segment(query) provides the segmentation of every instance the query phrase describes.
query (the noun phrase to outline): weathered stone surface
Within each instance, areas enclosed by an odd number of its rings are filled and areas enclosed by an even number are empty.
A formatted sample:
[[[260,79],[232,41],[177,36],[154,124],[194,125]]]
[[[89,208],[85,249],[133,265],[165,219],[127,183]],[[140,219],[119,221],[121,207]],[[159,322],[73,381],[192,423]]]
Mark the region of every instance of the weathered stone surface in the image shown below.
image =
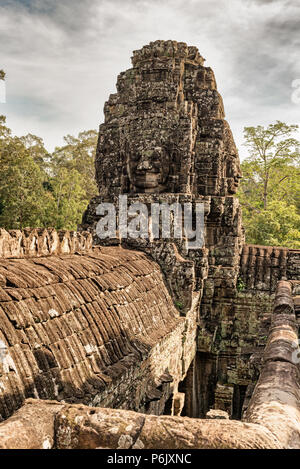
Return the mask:
[[[0,418],[5,419],[21,406],[25,398],[31,397],[62,400],[66,402],[83,402],[89,404],[128,408],[162,414],[166,400],[177,390],[178,382],[183,378],[194,356],[196,344],[196,311],[192,308],[185,318],[180,318],[167,291],[159,266],[143,253],[108,247],[95,249],[84,255],[70,255],[32,258],[28,259],[0,259],[0,274],[3,281],[0,287]]]
[[[226,411],[218,409],[211,409],[211,410],[207,412],[206,417],[208,419],[229,419],[229,415]]]
[[[100,127],[96,164],[96,177],[100,193],[103,197],[127,193],[192,193],[201,195],[224,195],[236,192],[238,180],[241,176],[238,157],[229,126],[225,120],[222,99],[218,92],[213,72],[210,68],[203,66],[204,60],[195,47],[189,47],[184,43],[173,41],[155,41],[135,52],[132,59],[133,68],[119,75],[117,83],[117,93],[110,96],[104,108],[105,122]]]
[[[241,176],[238,154],[228,123],[224,119],[224,109],[212,70],[203,66],[203,60],[196,48],[174,41],[156,41],[133,53],[133,68],[123,73],[118,77],[116,94],[111,95],[105,106],[105,122],[100,127],[96,159],[96,178],[100,195],[92,200],[84,215],[81,228],[93,232],[94,243],[107,244],[119,243],[129,248],[142,250],[158,262],[164,273],[169,292],[181,314],[185,314],[191,307],[196,292],[199,299],[198,305],[200,329],[199,343],[203,336],[203,352],[210,353],[218,345],[215,341],[217,329],[222,321],[222,327],[228,329],[228,342],[232,342],[232,320],[235,314],[233,299],[236,295],[240,256],[244,238],[241,222],[241,210],[238,200],[234,196]],[[179,240],[172,236],[168,239],[142,239],[118,238],[110,240],[100,240],[96,234],[96,226],[100,216],[96,214],[96,207],[103,202],[113,202],[118,211],[118,195],[128,194],[128,205],[141,201],[149,207],[153,203],[180,203],[203,204],[206,229],[203,248],[195,250],[189,249],[186,239]]]
[[[284,448],[300,448],[300,383],[299,360],[298,333],[295,315],[290,308],[292,299],[291,292],[291,285],[285,281],[280,281],[277,287],[271,327],[266,348],[263,355],[264,362],[260,376],[244,418],[248,422],[262,424],[276,435]],[[284,302],[287,307],[288,315],[284,307]]]
[[[111,95],[105,106],[105,122],[100,128],[96,159],[96,177],[100,196],[92,200],[83,218],[82,228],[92,231],[95,243],[102,243],[95,234],[96,224],[100,217],[96,215],[96,206],[102,202],[112,202],[118,207],[117,195],[128,194],[130,203],[143,202],[148,206],[152,203],[204,203],[207,222],[206,242],[202,249],[194,251],[188,249],[184,240],[173,239],[155,241],[124,239],[119,240],[123,245],[143,250],[153,257],[160,265],[165,275],[168,286],[175,303],[181,305],[181,312],[185,313],[191,306],[193,291],[202,292],[204,278],[213,276],[217,288],[235,289],[242,237],[241,222],[241,211],[237,200],[232,196],[236,191],[241,174],[238,155],[228,123],[224,119],[223,105],[212,70],[203,66],[204,60],[195,47],[173,41],[156,41],[135,52],[132,59],[133,68],[119,75],[116,94]]]
[[[222,407],[220,396],[218,392],[218,383],[222,385],[232,385],[234,389],[232,400],[233,404],[232,409],[240,407],[239,413],[233,415],[241,415],[242,411],[239,402],[243,402],[244,396],[250,396],[260,371],[262,355],[270,328],[276,285],[282,279],[290,277],[290,250],[282,248],[248,245],[244,245],[242,252],[236,285],[232,290],[216,288],[217,282],[214,278],[205,280],[203,297],[200,309],[201,325],[198,336],[198,350],[201,355],[209,353],[215,355],[216,365],[211,380],[215,381],[215,387],[210,388],[209,394],[213,394],[218,406],[226,409],[226,400],[224,395],[224,404]],[[293,309],[294,301],[290,298],[288,303],[284,297],[277,296],[276,303],[276,309],[281,313],[281,322],[283,318],[283,311],[287,314]]]
[[[9,419],[4,423],[0,424],[0,449],[49,449],[53,448],[55,439],[54,423],[56,413],[64,406],[55,401],[47,401],[28,399],[23,407],[19,410]]]
[[[157,416],[141,414],[129,411],[87,407],[82,405],[63,405],[53,402],[29,400],[15,416],[0,424],[0,448],[22,448],[26,449],[39,448],[74,449],[202,449],[278,449],[282,447],[276,436],[276,429],[272,432],[260,425],[227,420],[204,420],[179,417]],[[41,432],[37,432],[35,422],[41,422]]]
[[[300,280],[300,250],[289,250],[288,258],[288,262],[287,277],[290,280]]]
[[[258,291],[274,292],[277,286],[277,282],[283,278],[287,278],[291,264],[289,260],[289,249],[281,247],[264,246],[245,244],[241,253],[240,274],[240,278],[244,289],[257,292]]]

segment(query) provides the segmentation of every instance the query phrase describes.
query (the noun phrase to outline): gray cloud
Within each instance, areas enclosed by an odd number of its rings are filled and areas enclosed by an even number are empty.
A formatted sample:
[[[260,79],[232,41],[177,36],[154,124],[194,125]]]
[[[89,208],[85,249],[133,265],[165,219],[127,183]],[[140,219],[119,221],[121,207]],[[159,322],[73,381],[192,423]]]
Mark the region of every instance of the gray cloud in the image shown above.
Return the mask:
[[[114,92],[117,74],[130,67],[131,52],[156,39],[173,39],[197,46],[215,72],[220,92],[223,96],[228,118],[239,146],[242,141],[242,130],[245,125],[267,124],[277,119],[293,123],[299,122],[300,107],[291,102],[291,82],[296,78],[300,78],[299,31],[300,6],[297,0],[190,0],[68,0],[2,0],[0,8],[0,43],[6,46],[0,50],[0,66],[7,71],[7,105],[0,104],[0,113],[7,114],[9,126],[18,134],[34,132],[44,138],[49,149],[61,144],[63,135],[98,126],[103,117],[102,110],[110,92]]]

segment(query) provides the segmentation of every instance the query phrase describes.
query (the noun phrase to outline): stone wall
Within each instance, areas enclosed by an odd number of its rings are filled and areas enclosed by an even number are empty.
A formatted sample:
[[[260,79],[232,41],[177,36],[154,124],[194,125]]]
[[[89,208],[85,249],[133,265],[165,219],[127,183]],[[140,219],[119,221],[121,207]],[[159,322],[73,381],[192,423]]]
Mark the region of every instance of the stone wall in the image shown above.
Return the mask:
[[[300,351],[298,343],[298,325],[295,317],[292,284],[286,281],[278,282],[273,310],[271,327],[268,336],[268,342],[263,354],[263,364],[259,379],[244,417],[245,421],[258,424],[262,424],[271,431],[276,433],[284,448],[300,448],[300,370],[299,366],[300,360]]]
[[[204,66],[204,61],[196,47],[174,41],[155,41],[133,53],[132,62],[133,67],[119,75],[117,81],[117,93],[111,94],[104,107],[105,121],[100,127],[96,161],[96,178],[101,196],[106,197],[127,193],[187,193],[223,196],[235,193],[238,180],[241,176],[237,152],[228,123],[224,119],[224,111],[222,99],[218,92],[215,78],[212,69]]]
[[[276,288],[277,282],[283,278],[287,278],[292,264],[289,262],[290,252],[287,248],[268,246],[251,245],[245,244],[243,248],[241,255],[240,271],[239,276],[241,290],[254,291],[257,293],[261,292],[274,293]]]
[[[244,245],[240,258],[240,263],[234,287],[230,289],[216,289],[214,279],[209,277],[204,283],[204,292],[200,310],[200,324],[197,344],[198,356],[197,360],[201,369],[194,381],[194,392],[202,397],[198,401],[203,403],[193,409],[192,415],[197,416],[197,411],[203,417],[210,406],[216,408],[221,408],[228,411],[230,415],[240,418],[243,410],[249,401],[260,373],[264,348],[266,344],[271,322],[276,286],[280,280],[290,278],[296,282],[299,277],[299,251],[280,247],[249,245]],[[209,370],[209,381],[205,378]],[[203,385],[203,380],[207,382],[209,386]]]

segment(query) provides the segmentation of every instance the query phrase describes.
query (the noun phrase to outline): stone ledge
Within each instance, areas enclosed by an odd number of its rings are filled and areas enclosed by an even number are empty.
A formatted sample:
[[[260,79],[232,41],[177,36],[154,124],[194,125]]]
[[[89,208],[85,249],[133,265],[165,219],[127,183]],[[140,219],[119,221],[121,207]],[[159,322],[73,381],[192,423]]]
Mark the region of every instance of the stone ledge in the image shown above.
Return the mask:
[[[299,382],[298,335],[296,319],[292,304],[292,290],[290,282],[284,281],[278,281],[273,309],[271,326],[269,331],[268,340],[263,356],[263,366],[257,383],[244,418],[245,421],[255,424],[261,424],[274,433],[285,449],[300,448],[300,410],[299,403],[300,395]]]
[[[277,439],[273,432],[261,425],[229,420],[204,420],[185,417],[145,415],[131,411],[102,408],[96,408],[80,405],[66,405],[56,402],[28,399],[23,407],[11,418],[0,424],[0,449],[153,449],[282,449],[282,445]]]

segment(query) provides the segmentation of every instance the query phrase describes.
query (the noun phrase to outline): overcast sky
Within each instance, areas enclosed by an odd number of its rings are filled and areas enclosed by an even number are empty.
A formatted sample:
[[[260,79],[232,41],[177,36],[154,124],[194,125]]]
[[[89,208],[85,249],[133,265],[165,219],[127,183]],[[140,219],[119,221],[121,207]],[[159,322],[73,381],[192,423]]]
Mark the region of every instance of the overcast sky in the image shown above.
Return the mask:
[[[251,125],[266,125],[277,120],[293,123],[300,123],[300,104],[292,103],[292,81],[300,78],[300,0],[0,0],[0,67],[6,71],[7,104],[0,104],[0,114],[6,114],[8,126],[18,135],[33,133],[43,138],[49,151],[63,143],[62,137],[69,133],[75,135],[80,131],[98,127],[103,120],[103,106],[110,93],[114,92],[117,75],[131,66],[130,59],[133,50],[157,39],[184,41],[189,45],[197,46],[202,56],[206,58],[205,65],[212,67],[215,73],[219,90],[223,96],[226,114],[242,157],[246,153],[242,146],[243,127]]]

